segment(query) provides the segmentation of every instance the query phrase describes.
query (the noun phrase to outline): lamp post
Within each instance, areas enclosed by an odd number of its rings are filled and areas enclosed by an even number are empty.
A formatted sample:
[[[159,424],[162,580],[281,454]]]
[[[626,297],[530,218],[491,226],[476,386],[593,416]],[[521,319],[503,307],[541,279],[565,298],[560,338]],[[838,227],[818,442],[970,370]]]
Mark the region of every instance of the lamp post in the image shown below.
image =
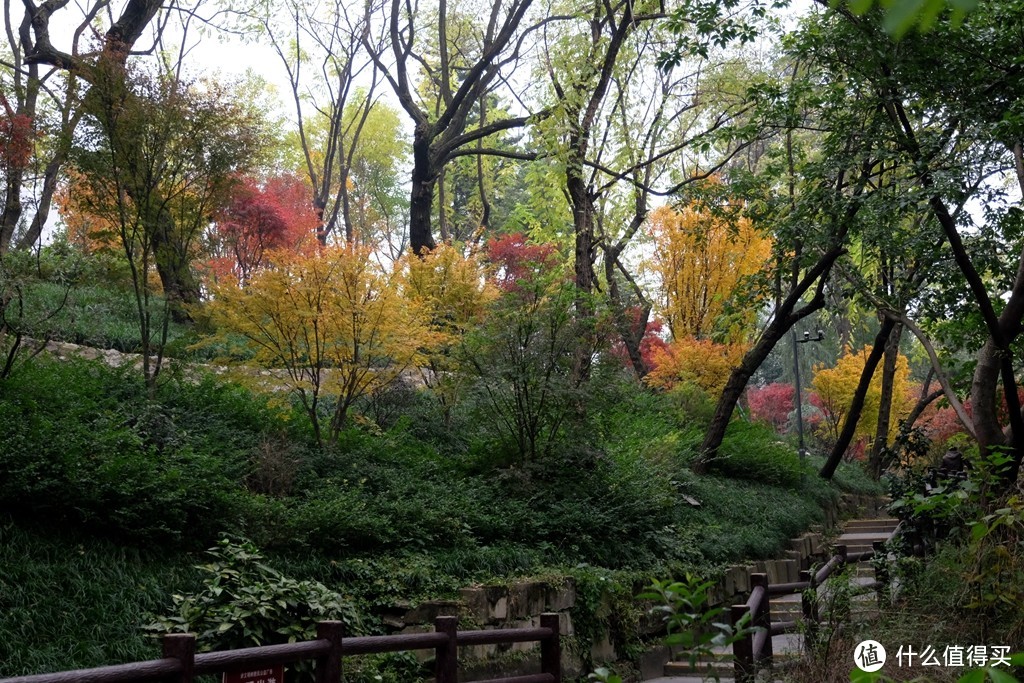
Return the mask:
[[[795,329],[792,329],[795,396],[794,395],[799,448],[798,452],[801,468],[801,477],[804,478],[805,462],[807,453],[804,440],[801,389],[798,344],[813,342],[820,342],[824,340],[824,331],[819,329],[815,338],[810,337],[809,331],[804,331],[802,339],[798,339]]]

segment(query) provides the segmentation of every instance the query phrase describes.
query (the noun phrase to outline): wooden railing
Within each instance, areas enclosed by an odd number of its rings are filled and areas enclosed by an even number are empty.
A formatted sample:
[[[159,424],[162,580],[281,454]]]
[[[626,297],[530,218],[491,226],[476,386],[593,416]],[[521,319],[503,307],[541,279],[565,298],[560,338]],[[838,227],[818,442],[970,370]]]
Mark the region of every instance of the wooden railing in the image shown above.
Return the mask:
[[[737,623],[749,613],[754,632],[733,643],[735,679],[738,683],[752,683],[760,666],[771,666],[773,657],[772,636],[803,631],[806,639],[813,640],[819,620],[817,590],[827,579],[847,565],[870,559],[878,554],[885,555],[884,543],[876,540],[871,551],[848,553],[845,545],[836,546],[836,552],[817,572],[800,571],[801,581],[769,585],[768,574],[756,573],[750,575],[751,593],[745,604],[731,606],[732,623]],[[781,621],[772,623],[769,602],[770,596],[802,593],[801,607],[803,625],[796,621]],[[875,580],[860,587],[880,591],[888,581],[887,571],[880,562],[875,568]]]
[[[95,668],[1,679],[0,683],[123,683],[149,681],[161,681],[169,683],[191,683],[196,676],[249,671],[309,660],[315,660],[316,683],[339,683],[343,680],[342,657],[367,654],[431,649],[435,651],[434,676],[436,683],[456,683],[458,679],[458,648],[463,646],[540,642],[541,673],[482,681],[478,683],[561,683],[561,657],[558,614],[547,613],[540,615],[540,626],[533,628],[457,631],[458,617],[444,616],[435,619],[435,632],[383,636],[343,637],[343,624],[337,620],[318,623],[316,640],[287,644],[196,654],[194,634],[171,634],[163,637],[163,659]]]

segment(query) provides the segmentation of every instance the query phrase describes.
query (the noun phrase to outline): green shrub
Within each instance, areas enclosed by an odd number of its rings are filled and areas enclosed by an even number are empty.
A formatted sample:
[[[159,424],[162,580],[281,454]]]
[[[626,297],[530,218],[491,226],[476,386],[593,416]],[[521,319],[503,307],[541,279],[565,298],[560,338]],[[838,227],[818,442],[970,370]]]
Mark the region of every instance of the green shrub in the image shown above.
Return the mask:
[[[25,329],[27,335],[41,338],[45,337],[86,346],[115,349],[122,352],[138,352],[141,343],[137,311],[134,296],[128,291],[89,285],[73,285],[69,293],[65,285],[48,282],[38,282],[26,289],[27,319],[35,321]],[[182,327],[172,324],[169,331],[169,339],[173,340],[185,332]],[[48,316],[50,311],[57,311],[56,315]]]
[[[316,622],[324,620],[342,620],[348,633],[358,633],[361,629],[360,619],[353,608],[337,593],[314,581],[299,581],[283,575],[265,562],[265,558],[252,543],[224,538],[207,551],[211,561],[197,567],[204,575],[203,588],[197,593],[173,594],[171,612],[156,619],[144,629],[155,635],[170,633],[195,633],[200,651],[222,650],[315,639]]]
[[[65,521],[136,542],[207,544],[234,522],[245,499],[241,485],[252,468],[253,455],[265,434],[285,428],[280,417],[248,394],[207,380],[198,383],[172,382],[160,388],[156,399],[149,399],[140,377],[130,371],[79,360],[59,362],[40,357],[3,383],[0,398],[0,506],[21,516],[42,515],[56,522]]]

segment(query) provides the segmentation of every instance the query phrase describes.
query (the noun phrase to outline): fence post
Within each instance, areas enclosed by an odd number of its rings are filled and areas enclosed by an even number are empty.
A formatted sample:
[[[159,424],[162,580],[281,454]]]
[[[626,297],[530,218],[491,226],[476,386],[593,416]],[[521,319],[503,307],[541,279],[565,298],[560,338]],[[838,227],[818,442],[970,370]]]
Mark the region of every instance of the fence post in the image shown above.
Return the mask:
[[[746,636],[734,642],[733,646],[734,654],[734,676],[737,683],[753,683],[756,671],[753,655],[752,633],[748,633]],[[732,625],[736,625],[747,613],[747,608],[745,604],[731,606]]]
[[[448,636],[445,644],[438,646],[435,651],[435,683],[457,683],[458,657],[457,634],[458,616],[437,616],[435,620],[435,632],[444,633]]]
[[[809,650],[816,641],[818,624],[817,603],[817,587],[814,580],[814,572],[810,570],[801,570],[799,576],[801,582],[807,582],[809,587],[801,593],[801,607],[804,626],[804,638],[805,648]]]
[[[767,573],[754,573],[750,575],[751,587],[763,586],[764,592],[762,601],[756,608],[753,619],[754,625],[766,629],[766,634],[764,648],[761,657],[767,666],[771,666],[773,658],[769,592],[769,579]]]
[[[196,636],[190,633],[165,634],[162,638],[162,658],[174,658],[181,662],[182,670],[176,679],[178,683],[192,683],[194,676],[194,663],[196,643]]]
[[[884,595],[890,580],[889,574],[888,557],[884,541],[873,541],[872,546],[875,554],[874,565],[875,578],[878,583],[877,594],[880,608],[884,607]]]
[[[316,632],[318,640],[327,640],[330,644],[330,648],[327,654],[317,659],[316,668],[316,683],[340,683],[342,676],[342,644],[344,633],[344,624],[340,621],[331,620],[318,622]]]
[[[544,613],[540,615],[540,627],[550,629],[552,635],[541,641],[541,672],[551,674],[555,683],[561,683],[560,619],[558,613]]]

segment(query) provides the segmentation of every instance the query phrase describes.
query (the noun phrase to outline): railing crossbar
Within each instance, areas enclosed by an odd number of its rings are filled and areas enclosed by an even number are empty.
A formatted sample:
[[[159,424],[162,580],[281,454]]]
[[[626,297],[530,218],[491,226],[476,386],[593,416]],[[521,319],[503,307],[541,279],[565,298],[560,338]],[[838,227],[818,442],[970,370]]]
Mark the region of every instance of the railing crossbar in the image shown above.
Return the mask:
[[[802,581],[796,582],[773,584],[769,585],[769,595],[773,596],[778,595],[786,595],[801,592],[810,587],[810,582],[806,581]]]
[[[194,667],[196,675],[247,670],[319,657],[328,653],[330,645],[325,639],[293,643],[196,654]]]
[[[751,590],[751,594],[746,603],[746,607],[754,613],[756,614],[761,602],[767,598],[764,586],[756,586]]]
[[[181,662],[171,659],[161,659],[149,661],[68,671],[25,676],[3,679],[3,683],[128,683],[134,681],[146,681],[166,679],[181,672],[183,667]]]

